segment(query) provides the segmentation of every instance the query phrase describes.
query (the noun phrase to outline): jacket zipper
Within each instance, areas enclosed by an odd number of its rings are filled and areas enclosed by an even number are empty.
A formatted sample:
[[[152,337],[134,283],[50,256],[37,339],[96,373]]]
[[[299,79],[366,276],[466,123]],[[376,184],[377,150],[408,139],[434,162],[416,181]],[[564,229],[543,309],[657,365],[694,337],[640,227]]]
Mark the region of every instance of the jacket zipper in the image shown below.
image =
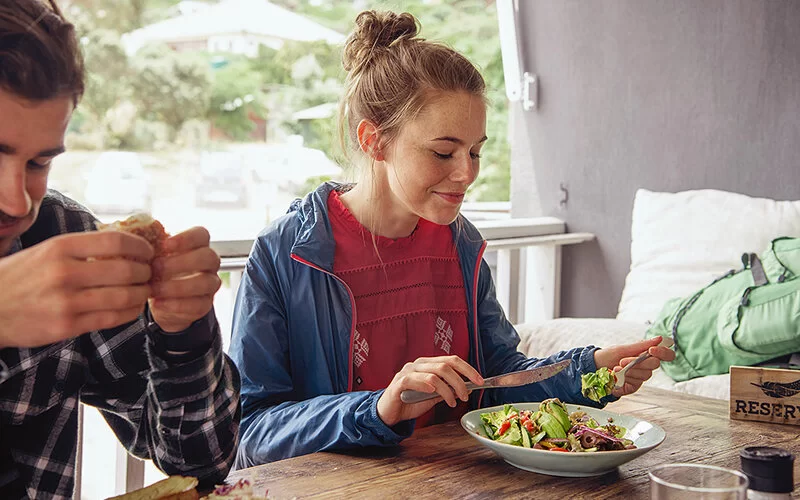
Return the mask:
[[[475,264],[473,284],[473,295],[472,299],[473,303],[473,322],[474,326],[473,331],[475,342],[475,346],[476,366],[480,374],[483,375],[480,363],[479,340],[478,302],[477,296],[478,294],[478,280],[482,258],[488,243],[484,241],[481,246]],[[477,408],[481,407],[484,390],[481,390],[479,394]]]
[[[334,274],[310,262],[305,260],[293,253],[292,252],[291,258],[296,261],[328,275],[334,278],[344,286],[349,296],[351,304],[352,314],[348,359],[348,373],[347,392],[352,392],[353,375],[352,370],[353,362],[354,338],[357,316],[355,300],[354,296],[349,286],[340,278]]]

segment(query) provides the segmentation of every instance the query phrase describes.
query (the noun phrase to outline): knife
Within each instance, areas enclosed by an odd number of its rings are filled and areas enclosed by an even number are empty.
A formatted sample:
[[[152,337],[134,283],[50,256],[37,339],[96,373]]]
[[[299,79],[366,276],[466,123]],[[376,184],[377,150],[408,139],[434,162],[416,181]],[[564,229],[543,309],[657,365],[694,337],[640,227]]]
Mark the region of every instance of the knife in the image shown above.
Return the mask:
[[[549,378],[559,373],[571,363],[571,359],[567,359],[554,364],[509,373],[484,379],[484,384],[479,386],[476,385],[470,381],[465,382],[468,390],[474,390],[496,388],[515,387],[538,382]],[[404,390],[401,394],[401,400],[405,403],[416,403],[439,397],[438,393],[428,393],[411,390]]]

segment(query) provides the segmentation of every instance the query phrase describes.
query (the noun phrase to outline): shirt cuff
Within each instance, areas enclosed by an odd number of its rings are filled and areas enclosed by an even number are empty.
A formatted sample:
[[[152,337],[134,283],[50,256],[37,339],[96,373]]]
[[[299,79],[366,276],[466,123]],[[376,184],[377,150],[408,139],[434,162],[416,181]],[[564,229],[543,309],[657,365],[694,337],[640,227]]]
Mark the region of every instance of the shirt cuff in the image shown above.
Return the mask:
[[[186,329],[181,332],[171,333],[164,332],[153,319],[148,305],[144,315],[147,326],[146,331],[153,344],[154,353],[166,360],[173,363],[183,363],[198,358],[208,351],[212,344],[215,330],[216,317],[213,309],[204,317],[194,322]]]

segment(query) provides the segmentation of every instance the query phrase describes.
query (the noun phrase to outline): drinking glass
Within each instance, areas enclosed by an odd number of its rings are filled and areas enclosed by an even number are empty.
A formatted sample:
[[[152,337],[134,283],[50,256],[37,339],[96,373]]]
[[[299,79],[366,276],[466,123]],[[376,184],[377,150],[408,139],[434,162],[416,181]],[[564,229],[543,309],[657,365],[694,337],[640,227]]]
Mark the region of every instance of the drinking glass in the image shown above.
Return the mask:
[[[678,463],[658,466],[649,471],[651,495],[651,500],[746,500],[749,481],[747,477],[740,472],[710,465]]]

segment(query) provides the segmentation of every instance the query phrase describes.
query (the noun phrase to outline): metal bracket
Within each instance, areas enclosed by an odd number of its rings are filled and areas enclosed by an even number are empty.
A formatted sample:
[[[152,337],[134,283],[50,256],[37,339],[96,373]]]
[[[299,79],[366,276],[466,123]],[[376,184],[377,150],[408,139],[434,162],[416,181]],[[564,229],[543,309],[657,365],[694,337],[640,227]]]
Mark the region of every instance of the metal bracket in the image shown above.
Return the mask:
[[[538,103],[538,80],[537,76],[528,72],[524,72],[522,80],[522,97],[523,101],[522,103],[524,111],[529,111],[537,107]]]

